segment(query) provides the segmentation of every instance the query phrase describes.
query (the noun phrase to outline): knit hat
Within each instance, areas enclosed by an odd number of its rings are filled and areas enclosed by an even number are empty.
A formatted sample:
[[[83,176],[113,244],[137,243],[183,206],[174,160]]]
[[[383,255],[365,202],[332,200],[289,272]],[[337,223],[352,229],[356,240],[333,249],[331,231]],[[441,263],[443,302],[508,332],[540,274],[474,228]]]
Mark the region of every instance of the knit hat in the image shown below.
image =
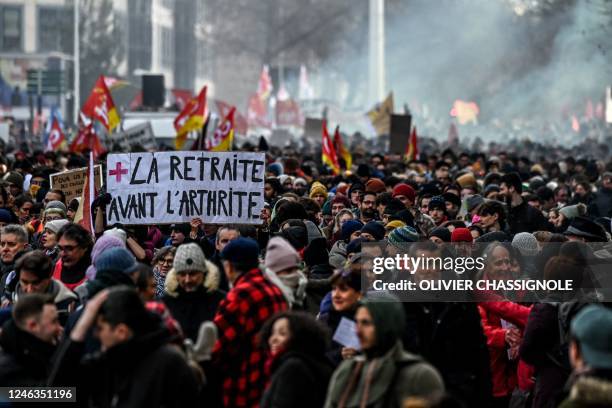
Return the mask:
[[[379,193],[384,192],[386,189],[385,183],[381,180],[377,178],[372,178],[366,182],[365,188],[365,192],[369,192],[378,194]]]
[[[374,239],[379,241],[383,239],[384,239],[385,234],[385,230],[383,225],[378,222],[374,221],[369,221],[371,222],[366,223],[361,230],[361,234],[366,233],[371,234]]]
[[[409,185],[404,183],[400,183],[394,187],[392,193],[392,197],[400,196],[404,196],[408,198],[410,201],[414,202],[416,194],[414,188]]]
[[[303,186],[307,186],[308,185],[307,181],[304,178],[298,177],[296,178],[295,178],[293,182],[293,186],[295,187],[299,185]]]
[[[469,229],[465,228],[456,228],[452,231],[451,236],[451,242],[467,242],[469,243],[473,242],[473,238]]]
[[[385,225],[386,230],[387,229],[393,229],[405,227],[406,225],[403,221],[399,220],[394,220],[389,222]]]
[[[580,349],[585,361],[589,367],[597,369],[612,369],[612,311],[600,305],[588,305],[578,312],[571,323],[571,330],[572,336],[576,338],[580,345]]]
[[[126,274],[130,274],[137,270],[138,264],[135,258],[127,249],[120,247],[114,247],[102,252],[99,257],[95,260],[94,265],[98,273],[109,271],[120,271]]]
[[[127,240],[127,235],[126,231],[120,228],[111,228],[111,229],[104,231],[103,236],[111,236],[116,238],[120,240],[125,244]]]
[[[446,206],[444,198],[441,196],[434,196],[436,197],[432,197],[428,205],[428,208],[430,211],[434,209],[439,209],[445,212],[446,210]]]
[[[333,204],[341,203],[344,204],[345,207],[348,208],[351,206],[350,200],[345,196],[340,194],[336,194],[338,195],[335,195],[331,202],[333,206]]]
[[[435,181],[434,181],[421,185],[419,192],[420,195],[430,194],[432,196],[436,196],[441,194],[439,183]]]
[[[105,252],[112,248],[126,248],[125,240],[121,241],[123,240],[115,236],[105,234],[98,239],[97,239],[92,249],[91,256],[92,264],[87,268],[86,272],[86,276],[88,280],[94,280],[97,274],[97,270],[95,264],[100,255]],[[54,223],[67,220],[58,220],[56,221],[52,221],[46,224],[45,229],[52,222]]]
[[[281,163],[275,162],[268,165],[267,171],[273,174],[277,177],[282,174],[283,174],[283,167]]]
[[[11,212],[3,208],[1,209],[0,210],[0,222],[9,223],[11,223],[12,217]]]
[[[559,210],[559,213],[565,215],[563,216],[569,220],[571,220],[579,216],[583,216],[587,213],[587,208],[585,204],[581,203],[578,204],[564,207]]]
[[[177,248],[173,263],[173,268],[176,274],[187,271],[200,271],[204,273],[208,270],[204,254],[200,246],[195,243],[189,243],[187,244],[182,244]]]
[[[470,173],[467,173],[460,176],[456,179],[457,183],[463,188],[477,188],[478,185],[475,178],[474,174]]]
[[[433,237],[434,236],[439,238],[444,242],[451,242],[451,233],[447,228],[443,227],[437,227],[433,229],[432,229],[429,235],[429,237]]]
[[[538,254],[539,250],[538,242],[534,235],[528,232],[522,232],[515,235],[512,240],[512,246],[518,250],[524,256],[534,256]]]
[[[19,172],[13,171],[10,172],[6,174],[5,174],[2,180],[7,183],[13,184],[19,188],[23,189],[24,179],[23,174],[22,176]]]
[[[266,250],[265,263],[266,268],[275,273],[277,273],[297,266],[300,262],[300,258],[297,252],[288,241],[280,237],[274,237],[269,240]]]
[[[45,207],[45,212],[46,212],[53,209],[58,210],[65,214],[67,212],[67,208],[65,204],[60,201],[58,201],[54,200],[47,203]]]
[[[250,238],[240,237],[231,241],[226,245],[221,254],[221,258],[232,263],[239,263],[241,264],[257,266],[259,254],[259,247],[256,241]]]
[[[364,224],[361,221],[357,220],[349,220],[345,222],[344,223],[341,228],[341,239],[346,242],[350,239],[350,237],[354,232],[359,231],[363,228]]]
[[[396,246],[403,243],[418,242],[419,238],[419,234],[414,228],[409,226],[404,226],[406,227],[397,228],[392,231],[391,232],[388,237],[388,242]]]
[[[470,196],[466,198],[466,202],[467,212],[471,212],[475,209],[485,201],[483,197],[480,195],[476,194]]]
[[[315,181],[312,185],[310,189],[309,197],[312,198],[316,195],[321,194],[325,196],[327,198],[328,193],[327,189],[324,185],[317,181]]]
[[[65,219],[62,219],[58,220],[49,221],[45,224],[44,228],[49,230],[56,234],[57,234],[62,227],[71,222]]]
[[[607,237],[605,231],[602,226],[593,221],[586,217],[578,216],[573,219],[567,229],[564,233],[564,235],[572,235],[586,238],[592,240],[596,242],[607,242]]]

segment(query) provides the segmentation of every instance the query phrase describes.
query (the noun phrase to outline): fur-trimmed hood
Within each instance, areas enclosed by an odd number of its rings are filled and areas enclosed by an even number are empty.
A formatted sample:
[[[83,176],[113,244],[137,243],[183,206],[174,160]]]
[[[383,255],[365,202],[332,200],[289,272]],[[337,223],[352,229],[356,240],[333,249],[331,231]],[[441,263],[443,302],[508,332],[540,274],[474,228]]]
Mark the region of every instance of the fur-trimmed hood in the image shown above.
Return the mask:
[[[213,263],[206,259],[206,264],[207,270],[205,278],[203,282],[203,287],[209,292],[216,290],[218,290],[219,286],[220,278],[220,272],[217,266]],[[178,297],[178,288],[179,286],[175,270],[173,267],[168,273],[166,277],[165,284],[165,290],[167,295],[174,297]]]
[[[580,406],[612,406],[612,382],[602,379],[591,377],[580,377],[573,386],[570,392],[569,401]]]

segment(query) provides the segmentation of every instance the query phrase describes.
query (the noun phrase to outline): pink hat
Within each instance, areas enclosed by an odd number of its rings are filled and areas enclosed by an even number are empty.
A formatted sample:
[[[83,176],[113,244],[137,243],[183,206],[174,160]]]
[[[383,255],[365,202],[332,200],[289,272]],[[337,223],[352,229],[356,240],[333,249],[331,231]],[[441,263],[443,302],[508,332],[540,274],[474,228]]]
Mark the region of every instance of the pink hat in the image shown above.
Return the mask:
[[[272,237],[268,243],[264,262],[267,269],[275,273],[277,273],[297,266],[300,261],[299,255],[289,242],[283,238],[279,237]]]

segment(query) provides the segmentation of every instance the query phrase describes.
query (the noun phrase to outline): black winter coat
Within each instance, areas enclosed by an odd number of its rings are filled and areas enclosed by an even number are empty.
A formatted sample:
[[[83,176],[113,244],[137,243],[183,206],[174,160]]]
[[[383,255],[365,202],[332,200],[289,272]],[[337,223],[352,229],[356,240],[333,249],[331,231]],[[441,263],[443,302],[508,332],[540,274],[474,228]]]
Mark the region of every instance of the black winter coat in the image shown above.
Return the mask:
[[[50,360],[57,346],[45,342],[30,334],[20,329],[14,324],[13,320],[9,320],[3,325],[0,340],[0,345],[2,348],[0,355],[0,385],[5,386],[40,386],[45,385],[50,365]]]
[[[213,321],[219,304],[225,297],[225,293],[218,290],[208,291],[202,287],[194,292],[186,292],[181,288],[178,289],[178,297],[173,297],[168,294],[164,296],[163,301],[168,308],[172,316],[179,322],[186,337],[195,341],[197,340],[198,330],[202,322],[209,321]]]
[[[287,352],[272,364],[272,375],[270,383],[262,398],[260,408],[318,408],[323,407],[329,382],[333,371],[331,364],[323,359],[296,352]]]
[[[406,351],[421,355],[441,373],[448,392],[463,401],[467,407],[487,407],[492,394],[492,388],[488,349],[485,336],[482,329],[480,315],[475,303],[424,303],[404,302],[407,322],[403,340]]]
[[[79,406],[142,408],[155,407],[198,407],[198,387],[195,375],[178,349],[168,344],[169,334],[166,329],[159,329],[115,346],[105,352],[92,355],[83,356],[84,344],[66,339],[58,351],[54,367],[48,383],[53,386],[76,386]]]
[[[508,212],[508,221],[509,231],[511,235],[514,235],[521,232],[552,231],[553,227],[539,210],[527,204],[524,200],[520,205],[510,208]]]

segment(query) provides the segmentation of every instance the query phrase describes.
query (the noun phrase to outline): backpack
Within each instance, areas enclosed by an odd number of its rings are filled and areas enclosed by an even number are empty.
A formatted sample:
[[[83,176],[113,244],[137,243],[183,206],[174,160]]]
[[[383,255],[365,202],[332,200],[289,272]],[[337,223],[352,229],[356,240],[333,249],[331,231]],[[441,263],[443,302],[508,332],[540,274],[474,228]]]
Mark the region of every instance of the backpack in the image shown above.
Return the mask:
[[[557,307],[557,323],[559,336],[558,341],[552,350],[546,353],[547,357],[557,366],[563,370],[568,375],[572,372],[572,368],[570,364],[569,357],[570,329],[571,322],[575,315],[583,308],[592,303],[584,300],[572,300],[572,301],[556,303],[551,303]]]

